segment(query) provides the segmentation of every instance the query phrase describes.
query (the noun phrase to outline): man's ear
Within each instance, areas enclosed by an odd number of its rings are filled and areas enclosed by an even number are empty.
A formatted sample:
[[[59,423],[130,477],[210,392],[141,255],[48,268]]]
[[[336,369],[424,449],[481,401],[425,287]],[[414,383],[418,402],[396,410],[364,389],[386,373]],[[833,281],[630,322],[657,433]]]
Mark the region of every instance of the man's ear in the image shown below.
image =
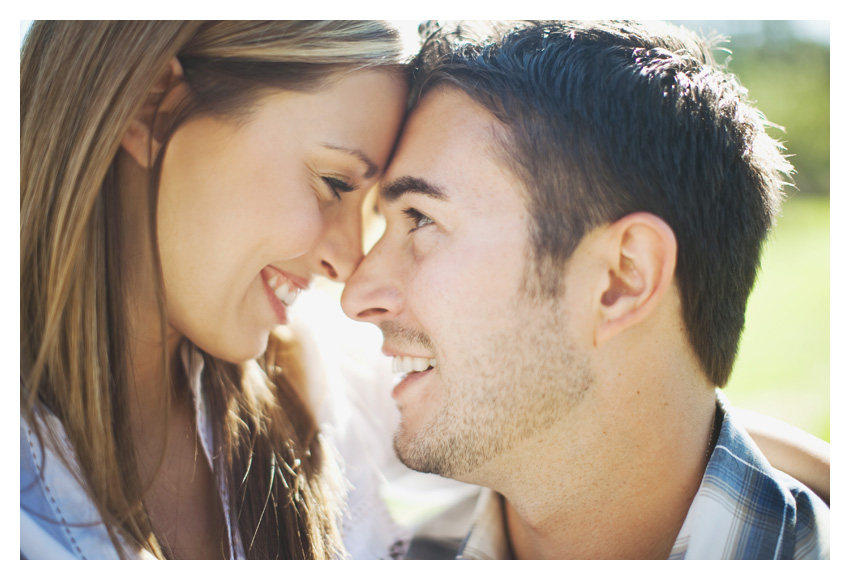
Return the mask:
[[[121,145],[135,160],[141,167],[150,168],[161,146],[162,132],[169,113],[173,111],[182,100],[188,90],[184,79],[182,67],[176,57],[170,60],[161,74],[155,85],[148,94],[144,102],[132,120],[121,141]]]
[[[675,272],[677,245],[674,233],[667,223],[653,214],[641,212],[625,216],[609,226],[600,238],[607,268],[607,276],[601,280],[594,298],[598,313],[593,343],[600,345],[625,330],[644,320],[656,307],[670,286]]]

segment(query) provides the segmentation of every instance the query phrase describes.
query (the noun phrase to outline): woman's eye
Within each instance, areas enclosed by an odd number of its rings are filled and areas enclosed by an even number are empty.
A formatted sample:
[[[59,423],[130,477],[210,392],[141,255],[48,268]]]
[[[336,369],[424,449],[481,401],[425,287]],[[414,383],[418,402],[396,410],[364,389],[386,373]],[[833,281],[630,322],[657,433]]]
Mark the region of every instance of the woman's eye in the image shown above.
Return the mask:
[[[410,231],[411,232],[434,223],[432,219],[413,208],[406,208],[403,212],[414,226]]]
[[[323,181],[327,184],[331,192],[337,200],[341,199],[340,193],[347,193],[355,190],[356,188],[352,185],[339,179],[331,177],[322,177]]]

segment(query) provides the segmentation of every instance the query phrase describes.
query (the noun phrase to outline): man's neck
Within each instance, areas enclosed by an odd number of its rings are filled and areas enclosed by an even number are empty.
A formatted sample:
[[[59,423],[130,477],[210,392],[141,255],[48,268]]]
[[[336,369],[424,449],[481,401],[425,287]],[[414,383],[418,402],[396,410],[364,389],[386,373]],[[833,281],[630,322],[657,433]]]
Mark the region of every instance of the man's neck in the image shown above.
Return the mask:
[[[523,469],[514,469],[508,477],[502,474],[494,488],[505,496],[506,528],[514,554],[519,559],[624,559],[664,558],[668,556],[702,478],[707,463],[715,406],[713,390],[704,385],[682,386],[647,385],[639,390],[632,381],[629,391],[613,399],[590,400],[580,417],[567,428],[555,428],[521,450],[513,457],[524,457]]]

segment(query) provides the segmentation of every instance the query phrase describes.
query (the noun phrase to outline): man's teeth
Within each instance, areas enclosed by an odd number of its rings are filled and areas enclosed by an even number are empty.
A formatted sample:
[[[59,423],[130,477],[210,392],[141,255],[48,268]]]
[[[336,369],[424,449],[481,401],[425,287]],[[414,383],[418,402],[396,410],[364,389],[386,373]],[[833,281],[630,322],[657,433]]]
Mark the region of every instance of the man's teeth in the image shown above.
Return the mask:
[[[395,356],[392,361],[392,372],[397,373],[421,372],[436,366],[436,358],[424,358],[405,356],[401,357]]]
[[[268,284],[273,290],[278,299],[282,301],[288,307],[293,305],[298,295],[299,289],[290,283],[287,279],[283,278],[281,283],[281,277],[275,275],[268,279]]]

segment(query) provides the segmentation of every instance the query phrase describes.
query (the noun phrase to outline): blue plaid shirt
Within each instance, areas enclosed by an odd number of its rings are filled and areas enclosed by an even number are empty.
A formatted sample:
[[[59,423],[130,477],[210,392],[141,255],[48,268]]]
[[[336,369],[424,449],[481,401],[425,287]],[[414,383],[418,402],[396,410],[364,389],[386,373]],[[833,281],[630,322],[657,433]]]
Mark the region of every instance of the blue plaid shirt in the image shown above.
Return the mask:
[[[737,426],[728,412],[726,397],[717,391],[717,413],[723,418],[718,437],[700,486],[672,549],[668,559],[829,559],[829,509],[823,501],[801,483],[772,467],[746,432]],[[459,508],[465,508],[467,522],[474,503],[467,499],[465,506],[460,505],[425,525],[425,533],[416,534],[406,559],[506,559],[512,557],[503,524],[503,505],[501,495],[484,488],[474,505],[471,528],[464,538],[450,539],[439,532],[448,525],[459,521]]]
[[[701,484],[672,549],[669,559],[829,559],[829,508],[809,489],[783,472],[773,469],[748,435],[734,423],[726,409],[728,402],[718,391],[718,411],[724,414],[721,430]]]

